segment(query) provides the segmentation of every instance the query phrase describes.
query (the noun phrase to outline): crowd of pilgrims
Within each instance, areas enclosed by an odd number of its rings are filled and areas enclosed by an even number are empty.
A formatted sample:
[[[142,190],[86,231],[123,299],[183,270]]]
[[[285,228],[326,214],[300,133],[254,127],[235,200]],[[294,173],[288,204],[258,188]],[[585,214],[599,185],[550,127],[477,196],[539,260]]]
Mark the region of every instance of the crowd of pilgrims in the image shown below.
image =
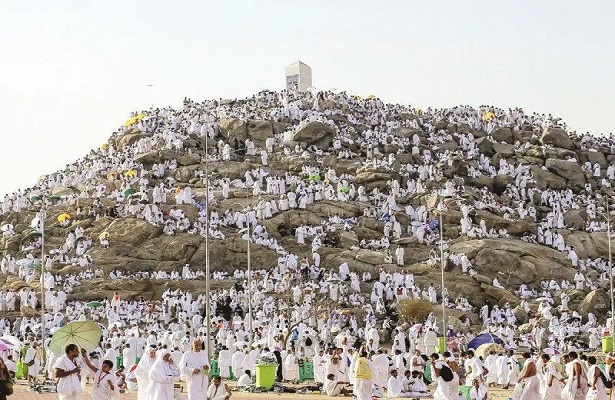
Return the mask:
[[[70,216],[57,223],[67,231],[65,242],[56,248],[45,247],[44,270],[46,319],[42,328],[46,333],[73,319],[98,321],[111,328],[104,339],[116,353],[130,348],[137,358],[150,345],[185,351],[193,338],[204,338],[206,329],[203,325],[204,296],[170,289],[158,300],[103,300],[104,306],[93,310],[80,301],[67,299],[75,287],[93,278],[180,280],[204,280],[204,271],[185,265],[181,270],[163,271],[115,269],[107,273],[93,263],[87,251],[96,246],[109,247],[114,238],[106,234],[90,238],[76,220],[135,217],[162,228],[165,236],[183,232],[220,239],[248,227],[241,238],[278,252],[278,264],[252,270],[252,297],[248,297],[247,272],[239,269],[230,274],[215,270],[214,280],[236,280],[235,284],[212,294],[211,310],[216,328],[215,345],[223,358],[244,360],[231,365],[236,377],[252,368],[262,349],[281,349],[282,365],[292,370],[299,359],[313,358],[333,344],[344,349],[344,358],[353,358],[350,343],[363,342],[373,361],[383,345],[378,332],[386,331],[394,346],[386,359],[393,360],[398,350],[407,358],[416,351],[429,355],[436,347],[425,338],[446,335],[451,349],[462,352],[473,335],[468,317],[457,328],[444,331],[432,313],[417,329],[404,332],[394,317],[394,302],[406,298],[423,299],[463,311],[478,312],[484,330],[501,337],[506,349],[551,347],[562,350],[595,349],[606,327],[598,323],[594,314],[580,315],[568,307],[570,289],[591,290],[607,279],[608,261],[601,259],[580,259],[560,231],[566,228],[563,214],[572,209],[587,208],[587,232],[606,231],[607,227],[600,191],[590,187],[576,194],[571,190],[538,190],[530,166],[502,159],[497,166],[479,151],[471,131],[453,133],[435,126],[442,120],[489,132],[500,126],[521,127],[530,124],[537,133],[547,125],[567,126],[549,115],[527,114],[520,109],[499,109],[491,107],[418,110],[373,99],[363,100],[341,93],[263,92],[247,100],[231,102],[184,100],[182,107],[151,110],[133,126],[120,128],[112,137],[118,139],[130,130],[142,133],[139,139],[125,146],[105,145],[58,172],[43,177],[35,187],[5,196],[0,207],[2,218],[24,212],[31,212],[30,231],[17,252],[6,252],[0,262],[1,274],[16,276],[26,284],[17,291],[4,288],[0,293],[0,312],[39,307],[39,294],[28,286],[39,277],[35,267],[40,264],[42,202],[51,210],[69,210]],[[521,239],[550,246],[564,253],[577,270],[574,282],[553,280],[519,285],[517,293],[534,329],[522,335],[511,305],[472,304],[463,294],[453,298],[436,283],[421,287],[405,264],[405,249],[394,241],[405,237],[433,247],[427,264],[440,266],[439,239],[436,211],[423,206],[398,205],[396,199],[427,194],[453,199],[460,209],[459,234],[471,237],[510,237],[506,229],[488,229],[484,220],[472,221],[475,210],[497,210],[507,220],[528,218],[537,223],[536,232]],[[277,233],[294,236],[305,257],[286,250],[261,222],[289,209],[303,209],[322,200],[361,203],[364,216],[376,218],[383,224],[381,239],[363,240],[351,248],[382,251],[382,264],[396,264],[399,272],[360,273],[344,262],[334,271],[320,266],[321,247],[338,245],[336,231],[352,231],[358,219],[331,215],[318,225],[280,226]],[[184,144],[196,135],[212,142],[206,164],[226,160],[260,160],[260,165],[249,169],[241,180],[215,176],[209,179],[197,169],[198,188],[209,186],[209,192],[175,181],[176,159],[165,160],[146,168],[134,157],[155,150],[195,151]],[[467,173],[473,177],[505,174],[515,178],[502,195],[510,200],[506,205],[484,188],[479,199],[472,201],[459,198],[464,192],[463,179],[445,180],[441,171],[457,156],[478,162]],[[413,161],[400,165],[402,180],[390,179],[385,189],[366,190],[350,173],[337,174],[335,168],[323,166],[324,157],[331,154],[343,159],[361,158],[364,166],[391,172],[400,153],[420,154],[420,164]],[[221,137],[218,120],[231,117],[246,121],[258,119],[292,122],[291,127],[266,139],[264,144]],[[315,120],[331,126],[336,132],[330,149],[287,144],[297,130]],[[23,338],[42,330],[37,318],[0,319],[0,331]],[[276,150],[305,159],[301,173],[271,173],[270,157]],[[580,167],[595,178],[601,187],[608,188],[615,177],[615,168],[586,163]],[[250,205],[241,209],[223,209],[218,206],[235,189],[248,190]],[[613,138],[571,133],[588,152],[599,146],[615,149]],[[444,257],[470,276],[479,273],[465,254],[450,252],[445,238]],[[313,308],[327,300],[331,304],[327,318],[317,318]],[[454,135],[460,144],[456,150],[435,151],[438,145],[453,140]],[[177,204],[197,205],[199,212],[192,220]],[[18,234],[12,224],[2,224],[2,236],[7,240]],[[65,187],[80,187],[78,192],[56,197],[50,194]],[[588,334],[587,343],[563,340],[571,335]],[[254,312],[251,329],[248,325],[247,304],[251,299]],[[515,154],[521,157],[531,146],[516,143]],[[398,145],[398,153],[382,153],[383,145]],[[600,272],[595,282],[586,274],[589,268]],[[402,127],[414,129],[412,135],[396,135]],[[246,348],[247,339],[260,345],[257,349]],[[339,313],[344,309],[358,309],[357,315]],[[544,216],[537,212],[537,207],[551,209]],[[67,274],[58,272],[63,266],[73,266]],[[539,302],[538,312],[531,311],[530,303]],[[353,124],[365,124],[366,130],[356,130]],[[549,320],[548,328],[538,323],[539,319]],[[504,288],[495,278],[492,286]],[[533,204],[538,193],[541,204]],[[171,332],[185,332],[181,338]]]

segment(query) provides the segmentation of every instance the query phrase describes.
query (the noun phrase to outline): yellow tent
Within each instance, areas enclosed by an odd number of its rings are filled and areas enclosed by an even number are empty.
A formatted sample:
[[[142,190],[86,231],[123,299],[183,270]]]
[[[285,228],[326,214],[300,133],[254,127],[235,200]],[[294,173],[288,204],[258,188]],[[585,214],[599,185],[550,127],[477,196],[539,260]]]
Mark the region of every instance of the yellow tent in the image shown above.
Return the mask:
[[[61,213],[57,218],[57,219],[59,222],[63,222],[71,219],[71,218],[70,214],[66,213]]]

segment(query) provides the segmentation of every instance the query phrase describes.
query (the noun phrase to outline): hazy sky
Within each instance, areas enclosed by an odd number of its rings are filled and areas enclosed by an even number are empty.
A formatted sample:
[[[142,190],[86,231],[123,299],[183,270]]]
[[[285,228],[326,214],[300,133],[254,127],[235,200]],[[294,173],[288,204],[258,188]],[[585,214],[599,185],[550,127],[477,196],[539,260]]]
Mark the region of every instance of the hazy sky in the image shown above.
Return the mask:
[[[52,172],[101,145],[132,111],[156,106],[179,105],[185,96],[195,99],[245,97],[264,89],[281,89],[284,84],[284,66],[299,59],[312,66],[314,86],[323,89],[335,88],[365,96],[373,93],[388,102],[398,102],[419,107],[492,104],[503,107],[522,107],[527,111],[547,112],[561,117],[575,129],[595,133],[615,131],[610,107],[615,103],[615,1],[597,1],[425,1],[223,1],[212,3],[205,1],[112,0],[98,1],[0,1],[0,111],[2,140],[0,194],[33,185],[41,174]]]

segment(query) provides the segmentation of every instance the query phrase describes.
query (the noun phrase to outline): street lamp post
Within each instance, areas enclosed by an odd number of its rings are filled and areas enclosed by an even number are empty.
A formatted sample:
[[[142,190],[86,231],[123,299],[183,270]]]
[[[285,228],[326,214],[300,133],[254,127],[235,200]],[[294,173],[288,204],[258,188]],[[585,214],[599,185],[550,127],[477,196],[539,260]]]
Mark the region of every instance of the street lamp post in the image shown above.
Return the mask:
[[[446,339],[446,325],[447,327],[446,319],[446,315],[445,292],[446,292],[444,275],[446,263],[445,264],[444,249],[443,219],[443,214],[447,208],[444,202],[445,198],[444,197],[440,197],[441,202],[438,203],[437,209],[439,216],[440,251],[441,271],[441,286],[442,294],[441,298],[442,314],[443,338],[443,343],[444,351],[446,351],[447,344]],[[449,197],[446,199],[457,201],[463,199],[458,197]]]
[[[442,309],[442,314],[443,336],[444,340],[443,341],[444,351],[446,351],[446,323],[445,300],[445,285],[444,280],[445,262],[444,258],[443,233],[443,219],[442,215],[444,210],[441,210],[439,216],[440,238],[440,247],[441,269],[441,273],[442,303],[441,301]]]
[[[251,262],[251,239],[250,222],[251,221],[247,220],[247,226],[246,230],[247,238],[247,270],[248,278],[247,276],[248,294],[248,331],[251,345],[254,339],[252,323],[253,322],[252,305],[252,285]],[[230,205],[232,206],[236,205],[240,207],[246,212],[246,207],[239,203],[234,203]]]
[[[209,221],[210,217],[209,186],[209,176],[208,165],[209,161],[208,144],[208,136],[206,133],[202,139],[205,160],[202,166],[205,174],[205,201],[206,205],[205,216],[205,229],[206,233],[205,238],[205,307],[206,317],[205,315],[207,331],[206,329],[207,337],[207,353],[209,358],[213,357],[211,334],[211,303],[210,280],[209,239]]]
[[[606,210],[607,208],[607,231],[609,268],[610,292],[611,314],[611,324],[610,331],[611,337],[615,337],[615,301],[613,293],[613,281],[612,260],[611,237],[611,221],[609,201],[607,196]]]
[[[44,333],[45,335],[45,327],[46,323],[45,318],[45,250],[45,231],[46,197],[44,193],[41,198],[42,203],[41,208],[41,274],[40,278],[41,288],[41,335],[42,357],[42,361],[44,366],[46,361],[45,340]]]
[[[608,260],[608,268],[610,288],[610,292],[609,296],[610,300],[611,316],[611,324],[609,328],[611,337],[615,338],[615,301],[613,289],[614,289],[613,279],[612,262],[612,245],[611,241],[612,225],[612,217],[610,213],[610,206],[608,196],[606,199],[606,214],[602,212],[597,213],[606,219],[607,227]]]

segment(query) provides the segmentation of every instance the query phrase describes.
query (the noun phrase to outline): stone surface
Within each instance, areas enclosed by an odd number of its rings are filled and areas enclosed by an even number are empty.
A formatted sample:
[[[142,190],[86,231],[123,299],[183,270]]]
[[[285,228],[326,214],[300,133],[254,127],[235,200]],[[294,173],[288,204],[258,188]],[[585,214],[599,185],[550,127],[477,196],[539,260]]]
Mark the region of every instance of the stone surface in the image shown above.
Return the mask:
[[[318,121],[314,121],[308,123],[297,131],[293,136],[293,140],[296,142],[303,142],[309,145],[313,145],[319,148],[324,149],[328,148],[332,143],[335,132],[333,128]]]
[[[563,129],[554,127],[551,127],[544,130],[542,135],[540,139],[541,143],[550,145],[566,149],[574,149],[574,144],[567,133]]]

